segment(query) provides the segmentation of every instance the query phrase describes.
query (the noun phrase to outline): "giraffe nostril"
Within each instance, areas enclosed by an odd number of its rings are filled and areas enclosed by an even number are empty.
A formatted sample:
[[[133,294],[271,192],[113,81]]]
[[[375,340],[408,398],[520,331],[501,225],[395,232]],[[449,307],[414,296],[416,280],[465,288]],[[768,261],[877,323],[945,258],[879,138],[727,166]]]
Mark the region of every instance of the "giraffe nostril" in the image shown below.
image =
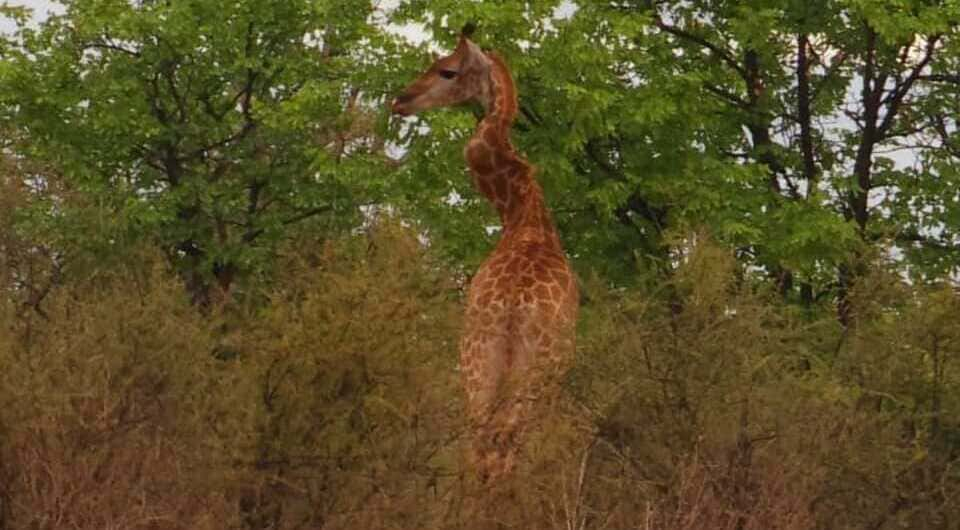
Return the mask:
[[[409,115],[410,111],[405,106],[416,98],[412,95],[405,93],[395,98],[392,104],[392,108],[391,109],[392,113],[397,114],[404,116]]]

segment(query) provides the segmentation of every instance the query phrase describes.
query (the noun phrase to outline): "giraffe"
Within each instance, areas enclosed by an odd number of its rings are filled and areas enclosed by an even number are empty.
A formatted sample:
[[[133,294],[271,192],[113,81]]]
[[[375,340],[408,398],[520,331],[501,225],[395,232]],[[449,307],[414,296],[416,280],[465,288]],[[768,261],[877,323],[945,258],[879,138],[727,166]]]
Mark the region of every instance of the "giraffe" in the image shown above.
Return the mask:
[[[472,434],[471,459],[483,485],[512,474],[526,432],[543,408],[544,399],[557,390],[560,378],[572,362],[578,306],[578,288],[535,174],[537,169],[514,150],[509,134],[518,109],[515,85],[507,65],[498,54],[481,50],[470,38],[472,30],[469,24],[461,33],[457,46],[451,55],[438,59],[393,102],[392,113],[408,116],[429,109],[479,101],[485,113],[463,151],[477,190],[497,209],[502,226],[501,239],[473,277],[468,288],[464,329],[460,342],[460,368]]]

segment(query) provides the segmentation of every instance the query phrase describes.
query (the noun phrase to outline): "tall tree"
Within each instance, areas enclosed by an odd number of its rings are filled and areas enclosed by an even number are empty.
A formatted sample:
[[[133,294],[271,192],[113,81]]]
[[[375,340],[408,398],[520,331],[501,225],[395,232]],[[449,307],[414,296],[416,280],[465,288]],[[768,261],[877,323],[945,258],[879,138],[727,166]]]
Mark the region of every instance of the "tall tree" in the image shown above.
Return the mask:
[[[556,2],[507,8],[495,1],[456,9],[452,2],[410,3],[400,14],[404,20],[419,20],[441,37],[468,17],[480,20],[488,46],[504,51],[518,73],[523,116],[518,142],[543,169],[543,180],[557,210],[562,232],[579,260],[607,272],[616,282],[628,281],[637,267],[668,273],[674,265],[671,242],[677,230],[706,225],[719,237],[737,247],[742,259],[780,288],[785,296],[808,304],[837,298],[840,318],[847,321],[846,290],[863,269],[863,257],[871,247],[889,252],[919,278],[936,279],[958,266],[957,184],[954,110],[959,93],[956,76],[958,6],[949,2],[876,0],[796,2],[626,1],[614,2]],[[436,171],[441,161],[413,156],[420,171]],[[428,124],[457,130],[465,124],[436,117]]]
[[[374,200],[382,172],[373,119],[363,103],[365,95],[381,93],[386,73],[358,67],[372,57],[396,51],[391,39],[371,24],[372,4],[358,0],[231,1],[209,0],[118,2],[78,0],[64,2],[65,13],[48,18],[35,30],[24,24],[17,35],[6,43],[0,79],[0,113],[27,140],[14,147],[15,154],[54,165],[72,185],[93,199],[97,208],[72,209],[64,204],[54,209],[64,230],[82,227],[85,243],[112,252],[130,240],[150,239],[165,250],[197,303],[205,306],[231,289],[238,275],[254,273],[267,266],[272,249],[284,232],[311,219],[327,228],[357,223],[358,204]]]

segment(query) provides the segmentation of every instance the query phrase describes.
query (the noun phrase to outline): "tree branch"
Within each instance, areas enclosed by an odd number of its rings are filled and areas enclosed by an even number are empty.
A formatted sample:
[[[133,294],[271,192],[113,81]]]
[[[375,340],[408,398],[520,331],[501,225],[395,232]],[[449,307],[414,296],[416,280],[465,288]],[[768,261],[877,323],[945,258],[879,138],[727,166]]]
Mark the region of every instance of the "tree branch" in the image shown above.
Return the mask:
[[[809,182],[808,193],[815,187],[817,172],[813,143],[811,117],[811,100],[809,76],[808,50],[809,46],[808,35],[800,32],[797,37],[797,69],[798,89],[798,115],[800,127],[800,139],[803,162],[803,176]]]
[[[894,238],[897,243],[907,243],[918,244],[927,248],[945,252],[951,252],[955,253],[960,252],[960,247],[955,243],[923,235],[914,230],[898,232]]]
[[[282,226],[287,226],[330,211],[332,210],[332,206],[322,206],[304,211],[280,222]],[[249,230],[244,235],[242,240],[246,243],[250,243],[266,231],[262,228],[253,230]]]
[[[932,74],[928,75],[921,75],[916,78],[919,80],[933,82],[947,83],[952,84],[956,84],[960,85],[960,74]]]
[[[141,58],[141,53],[137,50],[132,50],[112,43],[101,41],[92,41],[82,45],[83,50],[89,48],[117,51],[136,58]]]
[[[811,95],[810,97],[811,103],[816,101],[819,97],[823,90],[824,86],[828,84],[846,62],[848,55],[841,50],[837,54],[835,59],[830,65],[826,67],[826,71],[818,84],[811,88]]]
[[[718,45],[711,42],[704,37],[697,35],[676,27],[667,24],[661,19],[657,17],[654,23],[661,30],[683,39],[697,44],[709,50],[731,68],[735,70],[742,78],[747,79],[747,74],[745,68],[737,62],[737,61],[730,53],[723,49]]]
[[[735,94],[724,89],[708,83],[704,83],[703,87],[709,92],[717,96],[721,99],[729,103],[742,110],[751,110],[750,104]]]
[[[882,139],[892,125],[905,98],[915,83],[920,77],[922,72],[932,59],[941,35],[937,34],[932,36],[928,39],[922,59],[912,68],[907,78],[901,82],[898,82],[894,89],[883,99],[887,104],[887,111],[881,123],[878,128],[878,136]]]

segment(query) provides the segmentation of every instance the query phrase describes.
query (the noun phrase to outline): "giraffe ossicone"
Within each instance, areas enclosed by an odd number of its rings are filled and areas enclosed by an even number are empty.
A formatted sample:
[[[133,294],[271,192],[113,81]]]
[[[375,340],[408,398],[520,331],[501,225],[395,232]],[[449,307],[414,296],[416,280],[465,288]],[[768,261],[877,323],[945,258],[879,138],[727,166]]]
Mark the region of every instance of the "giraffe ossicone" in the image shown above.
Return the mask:
[[[473,436],[473,461],[483,482],[491,482],[512,472],[530,422],[535,422],[546,397],[557,390],[561,377],[573,361],[578,300],[578,287],[535,175],[535,168],[515,150],[510,140],[510,131],[518,109],[515,84],[504,60],[494,52],[484,52],[469,38],[471,28],[466,26],[453,53],[437,60],[393,102],[392,112],[403,115],[476,101],[484,107],[484,116],[463,151],[476,187],[495,206],[502,223],[501,239],[480,267],[469,285],[464,331],[460,343],[460,366]]]

